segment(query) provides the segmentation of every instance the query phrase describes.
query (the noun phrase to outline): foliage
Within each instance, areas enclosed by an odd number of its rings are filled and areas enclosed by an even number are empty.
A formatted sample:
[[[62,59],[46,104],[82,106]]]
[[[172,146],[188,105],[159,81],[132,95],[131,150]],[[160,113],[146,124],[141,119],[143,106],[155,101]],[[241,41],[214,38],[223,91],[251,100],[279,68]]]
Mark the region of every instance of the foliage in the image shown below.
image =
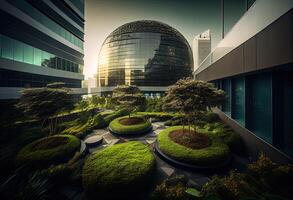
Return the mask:
[[[207,123],[201,128],[197,128],[200,130],[203,132],[204,132],[211,136],[220,138],[224,143],[228,145],[231,150],[232,151],[239,154],[244,154],[245,152],[245,146],[243,141],[239,134],[235,133],[230,127],[225,124],[221,122],[215,122],[213,123]]]
[[[89,108],[90,104],[89,100],[86,98],[84,98],[82,99],[75,104],[75,108],[79,110],[85,110]]]
[[[143,116],[149,119],[152,118],[152,121],[165,121],[173,118],[174,117],[180,117],[181,115],[182,114],[175,113],[159,112],[138,112],[135,114]]]
[[[121,119],[128,118],[124,116],[124,117],[117,118],[110,123],[109,126],[110,130],[117,134],[121,134],[122,135],[127,134],[132,135],[130,134],[135,134],[146,133],[146,131],[150,131],[150,130],[152,126],[148,119],[147,121],[142,117],[138,115],[135,115],[135,117],[138,117],[143,119],[143,121],[143,123],[132,125],[124,125],[119,122]],[[132,117],[134,117],[133,115]]]
[[[134,111],[144,110],[146,105],[146,100],[144,96],[141,92],[138,87],[134,86],[120,85],[121,86],[117,86],[113,91],[113,95],[112,97],[117,103],[120,107],[121,108],[127,109],[129,112],[129,116],[130,118],[130,113]]]
[[[279,200],[291,199],[293,196],[292,188],[291,188],[293,177],[293,166],[289,164],[290,165],[278,165],[273,162],[267,157],[261,153],[257,161],[251,164],[248,164],[248,171],[243,173],[239,173],[232,170],[229,175],[222,178],[215,176],[203,187],[201,192],[204,197],[215,196],[222,200],[254,199],[265,200],[274,200],[281,199]]]
[[[162,112],[163,110],[163,102],[164,104],[163,98],[147,98],[146,101],[147,101],[147,105],[146,112]]]
[[[19,152],[16,157],[16,161],[17,165],[26,165],[32,168],[42,168],[47,167],[53,164],[56,164],[66,162],[73,156],[75,152],[79,150],[80,146],[80,140],[74,136],[66,135],[59,135],[57,136],[53,136],[40,139],[29,144],[22,148]],[[53,142],[47,143],[47,141],[54,139]],[[63,142],[65,139],[65,143]],[[63,141],[60,143],[58,142]]]
[[[201,117],[206,110],[219,105],[223,102],[225,98],[225,94],[223,90],[220,90],[214,87],[213,84],[202,81],[194,80],[189,78],[179,80],[176,84],[169,87],[166,92],[166,95],[164,99],[164,104],[163,109],[169,111],[175,111],[186,114],[188,120],[189,130],[193,119]]]
[[[73,108],[74,103],[70,94],[69,95],[70,90],[67,88],[60,88],[56,86],[56,85],[60,86],[59,82],[58,84],[42,88],[37,88],[23,89],[19,102],[16,106],[24,111],[24,113],[30,115],[32,118],[43,121],[43,123],[51,117],[62,111],[69,110]],[[50,134],[55,134],[57,122],[55,117],[55,123],[53,117],[50,120]]]
[[[106,102],[106,101],[105,97],[103,97],[96,95],[94,95],[90,97],[89,100],[92,105],[97,106],[104,107]]]
[[[119,117],[125,116],[129,114],[129,111],[126,109],[121,109],[119,110],[114,112],[104,117],[105,122],[108,126],[110,123],[110,122]]]
[[[151,178],[150,174],[153,170],[155,165],[155,159],[152,153],[148,147],[140,142],[133,141],[114,145],[90,156],[85,162],[83,169],[82,179],[84,188],[88,196],[93,197],[98,197],[104,200],[103,195],[107,196],[118,195],[121,199],[121,195],[128,191],[132,194],[139,191],[141,189],[145,188],[148,178]]]
[[[162,152],[174,159],[180,161],[197,165],[202,166],[210,166],[222,164],[226,162],[229,158],[230,154],[229,147],[225,144],[220,141],[216,138],[211,138],[212,142],[210,146],[206,148],[202,149],[192,149],[176,143],[169,138],[169,133],[175,130],[182,129],[182,126],[176,126],[165,129],[161,132],[157,138],[158,146]]]

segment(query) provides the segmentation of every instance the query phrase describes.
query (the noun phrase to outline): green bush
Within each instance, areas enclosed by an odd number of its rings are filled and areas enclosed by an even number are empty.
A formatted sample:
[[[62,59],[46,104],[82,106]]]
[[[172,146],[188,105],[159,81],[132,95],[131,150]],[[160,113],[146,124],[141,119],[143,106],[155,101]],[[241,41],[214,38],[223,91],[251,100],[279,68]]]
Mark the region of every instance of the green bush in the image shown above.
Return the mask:
[[[245,148],[244,143],[240,135],[234,132],[230,127],[225,124],[221,122],[215,122],[213,123],[207,123],[202,127],[204,128],[199,128],[199,130],[211,136],[220,138],[223,142],[229,146],[230,150],[236,153],[241,154],[245,153]]]
[[[128,116],[124,116],[124,117],[117,118],[111,122],[109,126],[110,130],[114,132],[115,133],[123,135],[124,134],[130,134],[128,135],[135,134],[146,133],[147,131],[151,129],[152,126],[149,120],[145,120],[143,117],[136,115],[134,116],[140,118],[143,120],[143,123],[132,125],[124,125],[119,122],[122,119],[128,118]],[[132,117],[134,117],[133,115]]]
[[[134,141],[114,145],[90,156],[85,162],[82,175],[83,186],[88,197],[103,199],[113,197],[110,195],[117,195],[116,198],[122,198],[122,195],[129,192],[128,197],[141,190],[146,188],[146,183],[148,182],[148,178],[152,178],[149,174],[153,172],[155,164],[155,159],[150,149],[145,145],[140,142]]]
[[[178,117],[182,116],[182,114],[174,113],[158,112],[138,112],[135,114],[143,116],[147,118],[154,118],[156,120],[160,121],[164,121],[172,119],[174,117]]]
[[[16,161],[17,165],[27,165],[33,168],[43,168],[52,165],[61,163],[66,162],[73,156],[75,152],[79,150],[80,146],[80,140],[74,136],[66,135],[57,135],[59,136],[54,136],[43,138],[39,140],[33,142],[27,145],[20,150],[16,157]]]
[[[129,113],[126,109],[122,109],[120,110],[119,110],[108,115],[104,117],[105,122],[108,126],[110,123],[110,122],[119,117],[121,117],[129,114]]]
[[[202,149],[192,149],[176,143],[169,138],[169,133],[175,130],[182,129],[182,126],[176,126],[165,129],[160,133],[157,139],[159,149],[164,153],[170,157],[174,159],[179,161],[197,165],[202,166],[211,166],[224,163],[229,159],[230,155],[229,147],[216,138],[211,137],[212,142],[210,146]]]

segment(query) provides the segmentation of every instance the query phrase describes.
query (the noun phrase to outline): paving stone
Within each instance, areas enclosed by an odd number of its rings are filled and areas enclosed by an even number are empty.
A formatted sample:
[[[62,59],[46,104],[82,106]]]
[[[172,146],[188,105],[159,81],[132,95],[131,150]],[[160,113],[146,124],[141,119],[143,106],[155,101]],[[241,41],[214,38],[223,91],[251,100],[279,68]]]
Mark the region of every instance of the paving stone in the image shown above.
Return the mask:
[[[84,141],[81,141],[80,153],[82,154],[87,150],[86,143],[85,145]]]
[[[152,144],[156,141],[156,137],[150,137],[146,138],[145,142],[146,140],[146,143],[151,144]]]
[[[107,144],[103,144],[105,145],[102,145],[96,148],[91,148],[89,149],[89,153],[94,154],[92,153],[96,153],[110,146]]]
[[[110,143],[108,143],[109,145],[110,146],[115,144],[119,142],[121,140],[119,139],[113,139],[113,141],[112,139]]]
[[[110,133],[106,133],[108,134],[103,135],[103,137],[106,143],[108,143],[108,144],[112,142],[113,141],[117,140],[117,137],[114,136]]]
[[[89,137],[86,139],[85,139],[84,143],[85,143],[87,147],[93,147],[98,145],[102,143],[103,139],[103,137],[96,135]]]
[[[170,176],[174,173],[174,169],[169,167],[161,167],[161,170],[168,176]]]

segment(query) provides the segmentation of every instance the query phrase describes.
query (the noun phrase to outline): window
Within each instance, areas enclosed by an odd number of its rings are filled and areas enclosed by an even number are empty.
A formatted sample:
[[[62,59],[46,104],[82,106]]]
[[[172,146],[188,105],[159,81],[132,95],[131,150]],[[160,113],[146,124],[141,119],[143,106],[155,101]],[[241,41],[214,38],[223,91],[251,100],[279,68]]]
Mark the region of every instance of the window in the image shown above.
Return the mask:
[[[40,49],[34,48],[34,65],[36,65],[41,66],[42,62],[42,51]]]
[[[241,125],[245,126],[245,78],[243,77],[239,78],[236,78],[232,79],[232,118],[239,122]]]
[[[8,37],[7,37],[3,35],[2,36],[2,57],[9,59],[13,59],[13,40]]]
[[[231,81],[230,79],[226,79],[222,81],[222,85],[224,92],[225,90],[226,95],[226,99],[222,106],[222,108],[223,112],[224,112],[229,116],[231,116]]]
[[[24,58],[23,60],[25,63],[32,64],[34,63],[34,58],[33,60],[34,56],[34,51],[32,46],[25,44],[23,45],[24,51]]]
[[[257,75],[249,76],[247,79],[247,88],[246,92],[247,98],[246,97],[247,103],[247,128],[258,136],[270,143],[272,143],[272,78],[271,73],[265,73]]]

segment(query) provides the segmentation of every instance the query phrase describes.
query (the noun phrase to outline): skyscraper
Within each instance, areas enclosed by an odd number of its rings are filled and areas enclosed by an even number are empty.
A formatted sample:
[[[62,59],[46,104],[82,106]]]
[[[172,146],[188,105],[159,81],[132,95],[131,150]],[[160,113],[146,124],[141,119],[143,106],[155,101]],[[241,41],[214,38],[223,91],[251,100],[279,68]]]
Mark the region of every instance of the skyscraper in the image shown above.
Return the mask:
[[[18,0],[2,0],[0,6],[0,69],[0,99],[5,99],[18,98],[22,88],[31,87],[41,87],[53,82],[64,82],[68,87],[73,88],[77,91],[81,88],[81,82],[84,78],[82,73],[83,67],[84,14],[84,0],[78,0],[71,1],[67,0],[52,0],[40,1]]]
[[[194,70],[198,69],[197,68],[203,61],[208,55],[211,51],[211,39],[210,30],[206,30],[206,31],[196,36],[195,37],[193,41],[193,54],[194,66]]]

